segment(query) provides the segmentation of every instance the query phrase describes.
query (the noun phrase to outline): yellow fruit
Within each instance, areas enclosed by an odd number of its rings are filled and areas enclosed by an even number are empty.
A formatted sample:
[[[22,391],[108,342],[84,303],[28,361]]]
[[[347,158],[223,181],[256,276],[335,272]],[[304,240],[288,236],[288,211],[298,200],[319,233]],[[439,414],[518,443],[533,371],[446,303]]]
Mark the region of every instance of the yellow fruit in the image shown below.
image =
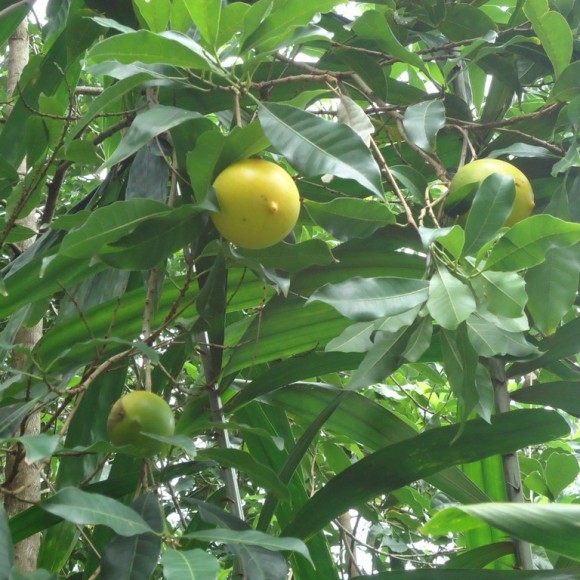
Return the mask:
[[[260,159],[249,159],[233,164],[220,173],[213,184],[221,210],[219,213],[211,212],[210,216],[215,226],[222,236],[240,248],[259,249],[271,246],[281,241],[291,232],[297,221],[300,210],[300,199],[298,190],[292,178],[283,168],[272,162]]]
[[[463,166],[456,174],[450,183],[448,195],[444,203],[445,212],[449,215],[461,215],[464,220],[464,215],[471,205],[476,189],[463,189],[470,184],[478,184],[485,180],[489,175],[495,173],[512,176],[515,184],[515,197],[511,212],[504,225],[509,227],[530,216],[534,207],[534,197],[531,185],[526,176],[517,168],[508,162],[491,158],[485,158],[474,161]]]
[[[171,408],[164,399],[153,393],[145,391],[133,391],[116,401],[111,410],[108,418],[107,427],[110,440],[115,446],[134,445],[146,456],[151,456],[162,451],[166,448],[165,443],[149,438],[141,433],[147,433],[164,436],[173,436],[175,428],[174,417]]]

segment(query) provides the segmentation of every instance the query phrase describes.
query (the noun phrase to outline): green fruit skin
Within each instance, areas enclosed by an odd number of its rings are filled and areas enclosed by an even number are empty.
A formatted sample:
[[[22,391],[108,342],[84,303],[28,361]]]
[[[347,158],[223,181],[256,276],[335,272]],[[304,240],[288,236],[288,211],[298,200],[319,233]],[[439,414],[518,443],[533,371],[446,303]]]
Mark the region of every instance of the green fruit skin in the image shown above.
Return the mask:
[[[153,393],[145,391],[133,391],[118,400],[113,406],[108,417],[107,428],[110,440],[115,446],[133,445],[139,449],[144,456],[150,457],[165,450],[167,445],[144,436],[142,432],[163,436],[173,436],[175,429],[175,422],[172,410],[165,400]]]
[[[469,208],[476,190],[475,185],[481,182],[491,174],[496,173],[513,176],[515,185],[515,196],[513,208],[504,225],[510,227],[516,223],[530,216],[535,206],[533,190],[526,176],[518,169],[510,163],[495,158],[484,158],[468,163],[459,170],[450,183],[448,196],[444,204],[445,211],[450,215],[456,215],[461,214],[460,223],[465,223],[466,219],[465,211]],[[467,188],[469,184],[474,184],[473,189]]]

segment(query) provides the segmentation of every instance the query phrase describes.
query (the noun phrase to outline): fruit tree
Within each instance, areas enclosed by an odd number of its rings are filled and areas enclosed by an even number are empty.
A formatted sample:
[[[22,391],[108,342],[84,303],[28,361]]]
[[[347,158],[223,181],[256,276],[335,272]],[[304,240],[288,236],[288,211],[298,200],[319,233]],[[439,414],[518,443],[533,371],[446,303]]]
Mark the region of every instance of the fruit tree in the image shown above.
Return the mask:
[[[333,0],[37,0],[0,0],[1,81],[0,164],[0,470],[0,578],[331,580],[355,577],[395,580],[502,579],[570,580],[580,578],[580,506],[577,419],[580,414],[580,154],[580,0],[381,0],[374,3]]]

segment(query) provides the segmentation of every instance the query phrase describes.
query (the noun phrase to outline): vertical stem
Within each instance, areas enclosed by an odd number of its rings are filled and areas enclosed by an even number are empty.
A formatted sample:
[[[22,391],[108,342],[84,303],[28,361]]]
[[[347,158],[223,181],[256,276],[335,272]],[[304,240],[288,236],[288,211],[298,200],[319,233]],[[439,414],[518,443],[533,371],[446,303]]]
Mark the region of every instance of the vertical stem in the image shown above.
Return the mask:
[[[506,486],[507,495],[510,502],[519,503],[524,503],[523,489],[521,479],[521,475],[518,458],[515,453],[511,453],[502,456],[503,469]],[[510,409],[510,400],[507,387],[507,381],[504,364],[500,359],[494,358],[489,360],[489,368],[494,389],[496,408],[497,413],[507,413]],[[522,541],[518,539],[512,538],[517,568],[525,570],[534,570],[531,547],[529,543]]]
[[[22,445],[16,445],[11,448],[6,464],[5,472],[6,480],[4,487],[8,492],[5,496],[4,503],[8,518],[26,509],[40,500],[40,475],[38,465],[26,463]],[[28,62],[29,57],[28,36],[28,22],[26,17],[16,29],[10,39],[9,46],[7,81],[7,95],[10,99],[15,93],[24,68]],[[15,545],[15,562],[22,572],[34,571],[36,567],[41,538],[40,534],[35,534]],[[16,333],[15,342],[24,346],[25,349],[31,350],[42,337],[42,321],[31,327],[23,327]],[[39,435],[41,426],[39,413],[33,413],[21,424],[20,435]],[[13,368],[23,369],[30,363],[26,354],[15,352],[11,361]],[[18,222],[35,231],[38,224],[34,212]],[[19,244],[19,249],[24,252],[34,241],[26,240]],[[26,175],[26,161],[23,161],[17,172],[22,176]],[[13,110],[11,104],[6,107],[8,115]]]
[[[225,423],[226,419],[223,409],[215,372],[211,358],[208,333],[204,332],[201,336],[203,343],[201,349],[202,359],[207,385],[210,408],[213,421],[220,423]],[[236,470],[229,467],[224,467],[222,471],[223,473],[225,487],[228,498],[231,502],[232,513],[240,519],[244,519],[243,507],[240,493]],[[217,433],[218,445],[224,449],[228,449],[232,447],[228,430],[220,428]]]

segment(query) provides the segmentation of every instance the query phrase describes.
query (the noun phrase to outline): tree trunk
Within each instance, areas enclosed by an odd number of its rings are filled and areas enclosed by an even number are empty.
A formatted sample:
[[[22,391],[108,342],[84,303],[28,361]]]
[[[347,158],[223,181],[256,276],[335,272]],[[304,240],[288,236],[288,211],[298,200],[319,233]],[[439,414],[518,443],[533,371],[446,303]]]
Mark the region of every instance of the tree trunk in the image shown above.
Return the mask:
[[[4,503],[8,518],[14,515],[40,500],[40,479],[38,466],[26,462],[22,445],[15,445],[11,450],[6,465],[6,482],[4,486],[6,491]],[[19,80],[29,58],[28,35],[28,22],[26,17],[15,31],[9,42],[7,92],[9,98],[16,93]],[[15,545],[15,562],[22,572],[35,571],[40,543],[40,534],[36,534]],[[42,321],[30,328],[22,327],[17,334],[15,342],[22,345],[27,349],[32,349],[42,336]],[[20,434],[35,435],[40,434],[40,414],[34,413],[27,418],[21,426]],[[14,353],[11,363],[13,368],[22,370],[28,363],[28,357],[21,353]],[[37,227],[35,214],[31,214],[18,222],[34,231]],[[27,240],[18,245],[21,251],[32,245],[32,240]],[[26,161],[18,169],[22,177],[26,172]],[[7,113],[11,113],[12,105],[9,104]]]

